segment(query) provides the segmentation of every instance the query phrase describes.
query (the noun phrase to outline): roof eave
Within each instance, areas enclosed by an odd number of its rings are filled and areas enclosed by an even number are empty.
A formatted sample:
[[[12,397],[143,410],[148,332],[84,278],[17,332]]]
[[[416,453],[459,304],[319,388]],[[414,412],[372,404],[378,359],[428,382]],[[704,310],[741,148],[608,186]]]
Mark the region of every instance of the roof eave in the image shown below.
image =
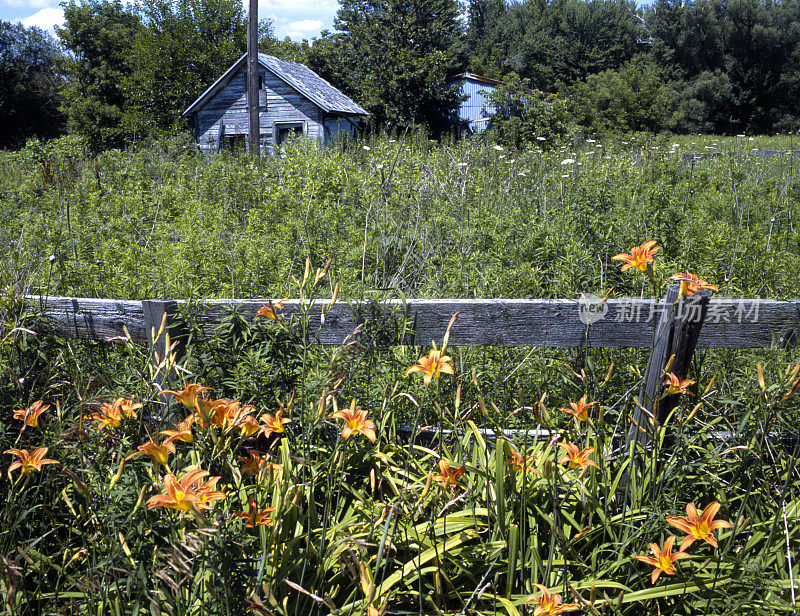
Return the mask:
[[[358,115],[367,116],[370,114],[358,105],[359,111],[335,109],[296,82],[263,60],[259,53],[259,64],[271,72],[288,85],[310,100],[327,114]],[[224,86],[233,74],[246,60],[247,54],[243,54],[231,67],[210,86],[180,115],[185,118],[192,114],[220,89]]]
[[[368,112],[359,106],[360,111],[350,110],[345,111],[341,110],[336,110],[326,111],[326,113],[330,115],[343,116],[369,116],[369,112]]]
[[[224,85],[233,73],[238,69],[240,64],[246,59],[247,54],[243,54],[237,61],[233,63],[231,67],[200,95],[186,110],[181,113],[181,117],[187,117],[196,110],[197,107],[201,106],[204,102]]]

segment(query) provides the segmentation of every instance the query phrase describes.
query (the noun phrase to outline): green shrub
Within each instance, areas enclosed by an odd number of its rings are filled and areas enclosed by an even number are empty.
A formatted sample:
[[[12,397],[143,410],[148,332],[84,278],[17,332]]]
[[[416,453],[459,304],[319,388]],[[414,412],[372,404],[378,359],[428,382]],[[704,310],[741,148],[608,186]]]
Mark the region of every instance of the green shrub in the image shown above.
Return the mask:
[[[488,100],[495,109],[490,126],[489,137],[508,147],[520,148],[529,145],[535,144],[547,149],[551,149],[559,144],[570,133],[572,125],[568,110],[567,101],[553,94],[546,94],[537,90],[530,90],[527,86],[527,80],[523,80],[515,72],[504,76],[503,84],[489,94]]]

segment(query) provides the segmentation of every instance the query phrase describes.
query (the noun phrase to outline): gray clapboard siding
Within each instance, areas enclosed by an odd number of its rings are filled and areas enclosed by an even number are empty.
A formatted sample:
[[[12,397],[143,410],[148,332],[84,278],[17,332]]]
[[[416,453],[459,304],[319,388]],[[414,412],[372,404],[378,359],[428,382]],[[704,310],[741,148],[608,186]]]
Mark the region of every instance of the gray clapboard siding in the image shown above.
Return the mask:
[[[322,136],[322,129],[320,125],[320,111],[315,105],[281,80],[266,68],[260,67],[263,87],[260,91],[260,98],[264,103],[260,112],[260,135],[269,142],[274,141],[274,124],[282,122],[302,122],[307,136],[311,138],[318,138]],[[197,133],[199,142],[208,143],[218,138],[220,124],[224,124],[224,134],[248,134],[248,121],[246,93],[246,71],[241,69],[233,75],[228,83],[215,94],[197,114],[198,126]]]
[[[320,316],[324,302],[318,303],[312,311],[310,333],[311,342],[322,344],[341,344],[369,314],[371,323],[382,323],[380,344],[439,344],[452,314],[459,311],[450,339],[451,344],[468,346],[611,347],[650,347],[653,343],[653,324],[665,304],[645,299],[609,299],[605,317],[589,326],[579,321],[580,300],[498,299],[471,300],[459,299],[434,300],[409,300],[404,304],[396,299],[381,303],[338,301],[329,311],[322,326]],[[710,303],[697,348],[743,349],[794,346],[800,331],[800,300],[740,300],[713,298]],[[122,324],[126,325],[135,342],[148,343],[150,328],[159,324],[145,322],[142,302],[83,298],[29,297],[29,304],[38,312],[49,318],[63,335],[76,338],[105,339],[123,335]],[[266,300],[209,300],[200,321],[207,332],[211,332],[232,305],[238,306],[245,318],[252,319]],[[284,301],[284,313],[287,318],[298,310],[299,300]],[[403,318],[416,335],[403,328]],[[628,319],[638,312],[639,321]]]

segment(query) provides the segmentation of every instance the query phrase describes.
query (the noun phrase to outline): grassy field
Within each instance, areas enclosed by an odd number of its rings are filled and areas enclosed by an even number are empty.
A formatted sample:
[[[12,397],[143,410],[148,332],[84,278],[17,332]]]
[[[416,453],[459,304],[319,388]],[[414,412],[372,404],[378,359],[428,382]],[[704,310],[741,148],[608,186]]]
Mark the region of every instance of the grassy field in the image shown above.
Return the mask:
[[[749,149],[792,149],[792,137],[631,136],[605,143],[590,140],[513,152],[479,140],[438,145],[420,136],[359,142],[328,149],[297,142],[280,159],[202,158],[181,138],[143,150],[86,157],[79,143],[65,139],[0,154],[0,318],[0,450],[5,452],[0,486],[0,591],[3,613],[136,614],[556,614],[561,607],[588,614],[796,614],[800,528],[797,460],[800,354],[795,350],[697,352],[686,388],[675,411],[664,424],[644,426],[656,438],[654,447],[625,450],[624,441],[648,359],[644,350],[446,349],[446,360],[429,347],[375,347],[358,338],[337,349],[308,345],[308,318],[245,320],[233,312],[212,337],[193,334],[177,366],[169,355],[155,368],[147,349],[128,342],[63,341],[23,305],[23,293],[126,298],[190,298],[189,327],[204,298],[305,297],[310,302],[344,298],[445,297],[573,297],[584,291],[617,296],[662,294],[670,274],[689,269],[731,296],[797,298],[800,251],[794,157],[752,157]],[[652,278],[611,258],[648,240],[657,241]],[[544,441],[520,431],[495,441],[486,432],[529,427],[545,430]],[[723,154],[691,159],[685,152]]]
[[[252,162],[228,157],[202,159],[176,142],[142,152],[109,152],[89,162],[79,148],[66,140],[3,155],[0,177],[3,205],[0,224],[11,270],[24,271],[33,291],[52,294],[126,298],[171,297],[266,297],[287,295],[291,275],[300,275],[307,255],[318,268],[332,255],[342,297],[400,294],[411,297],[567,297],[579,291],[603,292],[615,284],[619,294],[640,294],[643,287],[621,273],[609,257],[649,238],[663,246],[660,265],[668,274],[691,265],[702,277],[720,283],[725,294],[770,297],[798,297],[795,158],[746,156],[731,140],[717,139],[726,156],[692,161],[676,153],[711,138],[672,138],[629,139],[607,144],[587,142],[548,151],[507,152],[479,141],[440,146],[421,139],[384,140],[325,150],[299,144],[283,158]]]

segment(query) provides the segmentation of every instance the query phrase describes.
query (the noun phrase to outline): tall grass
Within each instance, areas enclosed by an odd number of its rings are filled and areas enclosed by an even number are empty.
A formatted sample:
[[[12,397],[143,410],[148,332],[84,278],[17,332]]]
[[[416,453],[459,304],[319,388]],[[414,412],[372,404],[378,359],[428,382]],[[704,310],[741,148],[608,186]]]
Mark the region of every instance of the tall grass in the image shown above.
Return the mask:
[[[664,245],[663,267],[674,272],[691,264],[702,276],[722,283],[726,294],[793,297],[797,295],[796,163],[793,157],[754,157],[735,143],[720,157],[691,161],[680,154],[687,149],[704,152],[700,145],[675,148],[668,138],[598,143],[586,142],[545,150],[505,151],[479,140],[439,145],[417,136],[397,140],[383,139],[326,149],[298,142],[284,157],[256,161],[226,156],[202,159],[180,141],[137,152],[112,151],[87,160],[79,145],[65,139],[1,155],[2,242],[12,259],[35,267],[34,286],[40,293],[141,299],[149,297],[277,297],[286,295],[291,274],[300,275],[306,254],[319,267],[333,254],[344,298],[386,293],[420,297],[564,297],[576,291],[604,291],[615,284],[621,294],[639,294],[644,289],[619,274],[610,256],[649,237]]]

